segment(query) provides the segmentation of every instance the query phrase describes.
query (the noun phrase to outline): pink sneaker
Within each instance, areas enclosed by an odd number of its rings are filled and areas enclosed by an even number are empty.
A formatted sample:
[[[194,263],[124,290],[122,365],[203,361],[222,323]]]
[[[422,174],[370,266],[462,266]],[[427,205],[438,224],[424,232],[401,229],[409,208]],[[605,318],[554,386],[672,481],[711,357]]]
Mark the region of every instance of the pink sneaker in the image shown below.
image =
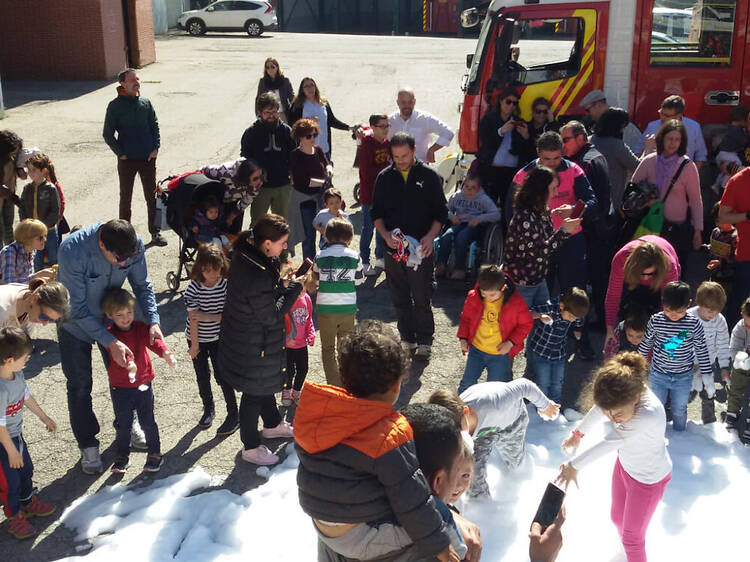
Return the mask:
[[[279,457],[271,452],[265,445],[261,445],[253,449],[241,451],[241,456],[244,461],[262,466],[275,464],[279,462]]]
[[[298,405],[300,400],[301,392],[301,391],[296,390],[292,390],[291,394],[291,398],[295,404],[296,405]]]
[[[285,421],[283,421],[275,427],[271,428],[263,428],[261,433],[264,438],[289,438],[293,437],[293,429],[292,425]]]
[[[293,398],[293,391],[290,389],[283,389],[281,395],[281,404],[284,406],[289,406],[292,404]]]

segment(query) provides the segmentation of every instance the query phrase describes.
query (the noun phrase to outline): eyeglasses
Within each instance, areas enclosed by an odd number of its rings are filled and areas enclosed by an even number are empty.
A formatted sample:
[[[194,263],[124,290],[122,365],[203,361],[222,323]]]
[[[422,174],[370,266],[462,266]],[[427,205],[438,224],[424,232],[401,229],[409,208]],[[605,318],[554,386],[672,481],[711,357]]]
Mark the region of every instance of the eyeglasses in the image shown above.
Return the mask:
[[[55,322],[56,320],[48,316],[41,312],[40,311],[38,318],[40,322]]]
[[[548,109],[537,109],[533,111],[535,112],[533,113],[538,114],[546,114],[548,113]]]
[[[305,138],[309,140],[315,138],[316,138],[320,135],[317,133],[311,133],[313,134],[309,134],[305,135]]]
[[[519,101],[518,100],[504,99],[503,102],[508,105],[517,106],[519,105]]]

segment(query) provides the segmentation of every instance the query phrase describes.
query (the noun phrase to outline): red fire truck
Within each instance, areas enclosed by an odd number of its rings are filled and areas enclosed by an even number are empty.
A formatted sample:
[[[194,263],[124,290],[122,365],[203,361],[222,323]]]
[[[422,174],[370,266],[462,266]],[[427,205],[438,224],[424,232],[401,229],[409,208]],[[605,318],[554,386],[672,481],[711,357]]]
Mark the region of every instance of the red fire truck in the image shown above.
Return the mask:
[[[572,0],[494,0],[487,4],[485,13],[473,7],[460,15],[464,26],[482,25],[475,53],[467,56],[467,72],[463,85],[465,94],[460,122],[459,143],[464,153],[475,153],[478,148],[478,124],[505,85],[515,85],[521,94],[520,109],[522,118],[530,120],[530,105],[536,97],[543,96],[550,100],[555,115],[569,118],[582,115],[580,100],[592,89],[603,89],[610,105],[626,108],[637,126],[643,129],[649,121],[658,118],[657,111],[663,98],[671,94],[680,94],[686,101],[686,115],[701,123],[708,142],[725,127],[730,106],[750,102],[750,72],[742,73],[745,61],[750,65],[750,42],[746,43],[746,33],[749,24],[750,0],[595,0],[583,2]]]

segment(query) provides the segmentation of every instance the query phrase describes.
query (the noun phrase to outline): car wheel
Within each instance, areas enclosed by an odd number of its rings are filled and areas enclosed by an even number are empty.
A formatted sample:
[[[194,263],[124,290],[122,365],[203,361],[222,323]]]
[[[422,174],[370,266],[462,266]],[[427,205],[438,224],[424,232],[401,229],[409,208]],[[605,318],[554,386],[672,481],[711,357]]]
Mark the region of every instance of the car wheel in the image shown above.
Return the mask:
[[[245,29],[249,36],[254,37],[259,37],[263,32],[263,25],[260,21],[256,20],[249,20],[245,25]]]
[[[205,34],[206,30],[206,27],[203,21],[199,19],[190,19],[186,24],[186,29],[190,35],[195,36],[199,36]]]

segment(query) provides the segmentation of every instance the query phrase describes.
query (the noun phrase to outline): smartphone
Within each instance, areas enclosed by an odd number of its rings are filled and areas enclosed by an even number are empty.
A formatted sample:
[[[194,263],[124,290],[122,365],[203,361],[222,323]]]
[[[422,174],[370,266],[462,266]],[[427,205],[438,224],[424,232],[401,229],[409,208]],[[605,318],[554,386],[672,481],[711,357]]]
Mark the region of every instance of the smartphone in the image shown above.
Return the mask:
[[[542,527],[542,534],[547,527],[553,523],[560,511],[565,497],[565,492],[553,483],[548,484],[535,516],[532,522],[538,522]]]
[[[570,217],[572,219],[578,219],[583,213],[586,207],[586,205],[583,201],[579,199],[573,208],[572,213]]]
[[[313,267],[314,263],[312,259],[306,258],[300,266],[296,271],[294,275],[296,278],[302,277]]]

